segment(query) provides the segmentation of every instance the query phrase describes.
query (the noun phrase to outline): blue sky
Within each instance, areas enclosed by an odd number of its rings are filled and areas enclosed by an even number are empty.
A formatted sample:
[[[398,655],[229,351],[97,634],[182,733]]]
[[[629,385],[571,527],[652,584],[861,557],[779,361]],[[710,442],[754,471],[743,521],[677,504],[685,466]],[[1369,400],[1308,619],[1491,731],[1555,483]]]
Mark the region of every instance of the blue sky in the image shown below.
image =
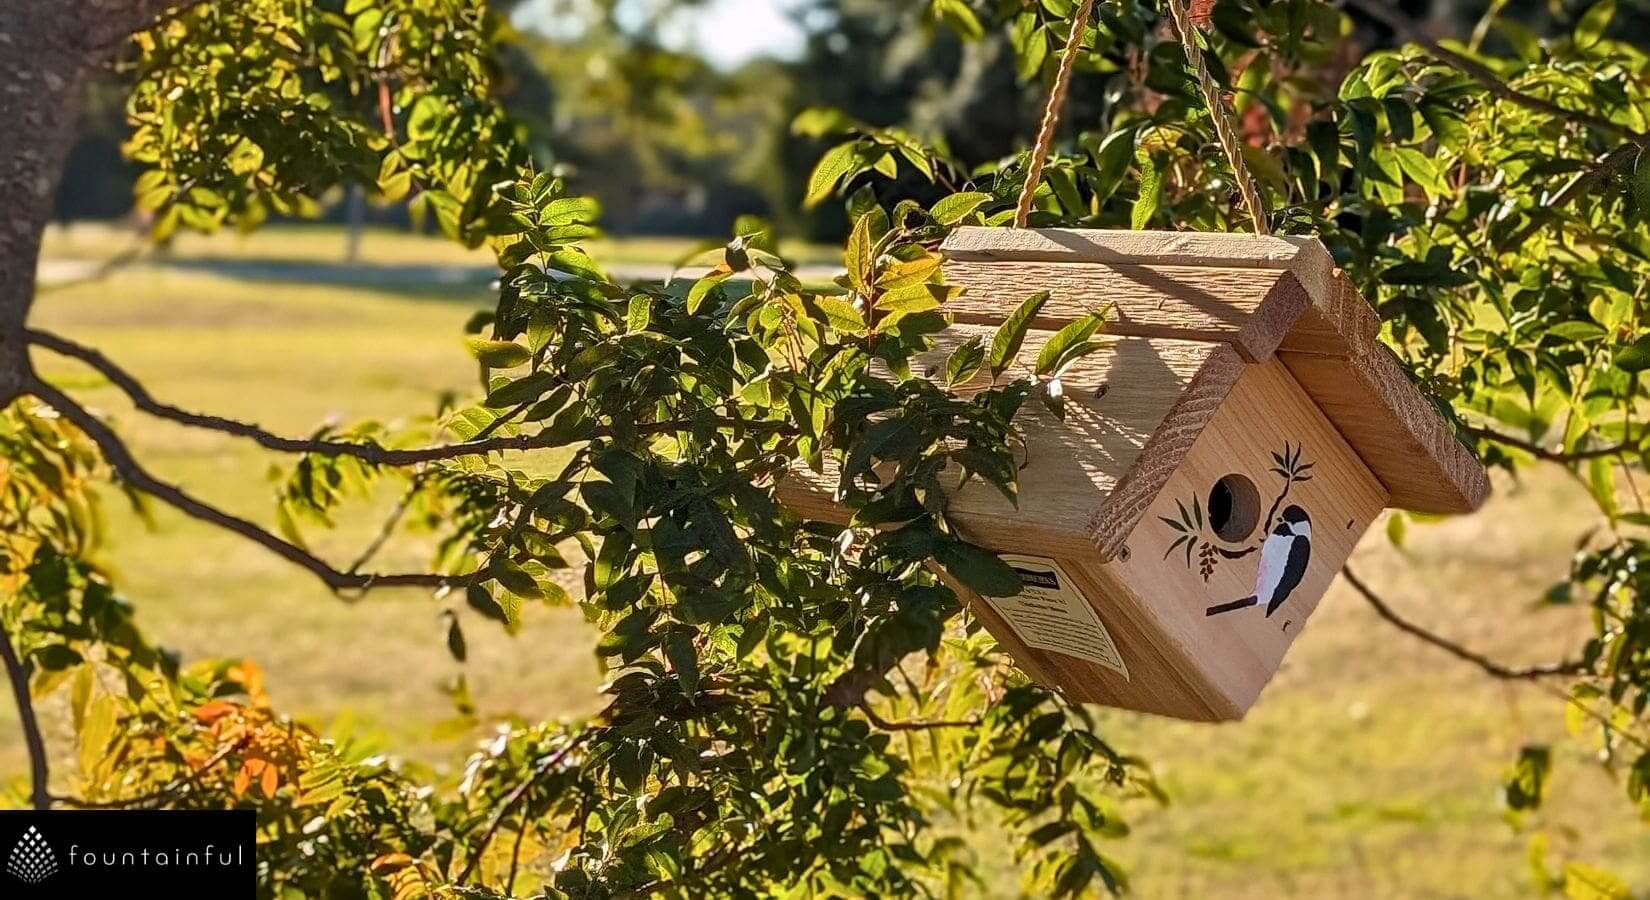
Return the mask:
[[[793,57],[801,50],[805,34],[786,10],[799,5],[802,0],[706,0],[704,10],[669,21],[662,29],[661,39],[674,49],[694,50],[717,66],[731,68],[758,56]],[[565,6],[576,4],[577,0],[538,0],[521,8],[517,15],[518,24],[555,33],[565,32],[558,25],[579,18],[566,11]],[[650,0],[631,0],[637,20],[645,17]]]

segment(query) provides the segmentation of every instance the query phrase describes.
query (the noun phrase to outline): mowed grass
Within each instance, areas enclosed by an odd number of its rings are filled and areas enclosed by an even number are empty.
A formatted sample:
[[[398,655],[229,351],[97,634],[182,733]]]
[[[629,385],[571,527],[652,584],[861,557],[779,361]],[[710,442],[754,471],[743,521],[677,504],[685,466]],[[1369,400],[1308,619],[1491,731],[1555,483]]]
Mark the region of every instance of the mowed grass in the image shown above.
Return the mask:
[[[1562,701],[1538,686],[1501,683],[1392,629],[1341,584],[1325,600],[1261,703],[1241,725],[1205,726],[1108,711],[1101,716],[1115,745],[1152,761],[1172,800],[1168,807],[1131,806],[1132,837],[1105,848],[1129,868],[1137,894],[1150,897],[1518,897],[1534,893],[1525,857],[1529,834],[1538,826],[1550,833],[1553,863],[1574,859],[1614,869],[1643,893],[1650,890],[1650,838],[1614,781],[1575,743],[1560,743],[1549,808],[1518,831],[1504,819],[1496,785],[1521,746],[1562,738]],[[265,667],[275,703],[324,728],[367,734],[391,752],[454,768],[493,722],[511,715],[542,717],[591,711],[600,681],[587,628],[574,610],[532,609],[516,638],[467,617],[470,663],[460,668],[443,648],[439,602],[420,592],[383,592],[346,604],[266,551],[160,508],[152,531],[111,498],[108,561],[152,638],[191,657],[246,655]],[[427,412],[441,390],[472,390],[474,373],[460,345],[460,324],[489,300],[484,286],[418,289],[276,281],[203,269],[148,266],[44,295],[35,322],[99,347],[141,376],[161,399],[302,434],[330,419],[391,418]],[[1411,528],[1404,549],[1393,548],[1377,529],[1361,545],[1353,565],[1409,617],[1484,653],[1513,663],[1551,660],[1578,646],[1587,628],[1584,610],[1536,610],[1534,601],[1563,570],[1576,535],[1591,523],[1585,493],[1560,473],[1501,483],[1489,508],[1477,516]],[[148,420],[85,369],[41,353],[42,371],[83,400],[107,412],[154,471],[244,516],[272,525],[268,466],[277,459],[244,443]],[[343,237],[330,229],[283,229],[253,238],[179,247],[186,254],[302,259],[309,252],[336,262]],[[363,262],[385,267],[468,258],[439,241],[372,234]],[[369,540],[392,498],[385,495],[344,517],[337,532],[313,534],[316,551],[347,561]],[[985,894],[1014,897],[1019,879],[1010,848],[983,822],[970,843],[991,875]],[[443,725],[453,714],[440,685],[463,671],[488,722],[456,735]],[[427,565],[426,539],[411,535],[395,541],[379,560],[383,568],[406,569]],[[12,711],[0,706],[0,771],[21,778],[23,762]],[[92,255],[114,249],[57,240],[54,252]],[[59,716],[50,737],[61,753],[70,746]]]

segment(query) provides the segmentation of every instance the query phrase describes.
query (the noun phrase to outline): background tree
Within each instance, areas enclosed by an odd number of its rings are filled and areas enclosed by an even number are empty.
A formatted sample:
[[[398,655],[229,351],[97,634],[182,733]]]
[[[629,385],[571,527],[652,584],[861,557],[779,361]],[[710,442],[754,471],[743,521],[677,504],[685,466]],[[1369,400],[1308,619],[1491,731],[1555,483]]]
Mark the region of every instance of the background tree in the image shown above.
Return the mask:
[[[528,165],[521,132],[494,103],[493,23],[473,0],[368,0],[181,5],[89,1],[0,9],[0,75],[39,89],[0,94],[0,185],[20,199],[0,238],[0,431],[7,666],[30,740],[35,804],[257,806],[267,892],[754,896],[797,890],[848,896],[966,891],[972,864],[933,826],[938,817],[990,809],[1023,857],[1033,891],[1063,895],[1124,884],[1102,843],[1127,833],[1119,801],[1158,794],[1146,767],[1096,734],[1090,715],[1016,673],[933,570],[989,595],[1016,590],[1013,573],[949,529],[943,481],[963,469],[1013,495],[1013,415],[1027,404],[1054,404],[1060,359],[1015,367],[1016,328],[952,358],[953,382],[987,365],[1007,377],[966,401],[908,372],[906,362],[944,322],[945,288],[934,248],[951,225],[1006,222],[1024,175],[1022,155],[979,166],[889,123],[811,107],[795,123],[805,136],[842,136],[807,179],[811,200],[847,195],[846,278],[831,289],[800,284],[759,223],[746,223],[703,278],[673,290],[613,283],[578,245],[594,233],[595,205]],[[1549,600],[1592,604],[1598,630],[1572,660],[1519,670],[1409,625],[1371,590],[1370,599],[1399,625],[1505,679],[1566,678],[1565,712],[1623,778],[1629,802],[1646,805],[1650,760],[1643,738],[1650,615],[1643,599],[1640,382],[1649,349],[1636,299],[1648,273],[1645,57],[1607,34],[1614,8],[1593,6],[1548,41],[1492,14],[1477,48],[1427,42],[1369,55],[1333,82],[1351,20],[1323,3],[1226,1],[1208,9],[1210,62],[1236,95],[1274,228],[1320,235],[1384,315],[1386,336],[1495,465],[1561,464],[1579,471],[1607,526],[1590,533]],[[118,48],[132,63],[130,155],[145,168],[138,191],[160,230],[254,224],[270,213],[307,214],[332,186],[363,181],[385,199],[408,195],[453,238],[493,248],[502,270],[498,307],[472,324],[478,395],[415,434],[362,425],[298,439],[165,404],[97,351],[27,324],[38,241],[89,68]],[[91,482],[109,473],[124,489],[259,542],[342,593],[418,587],[512,626],[523,603],[567,601],[551,572],[576,564],[610,670],[607,707],[589,722],[524,725],[473,758],[461,783],[430,792],[417,777],[301,729],[268,707],[255,666],[180,663],[141,640],[126,605],[95,566]],[[1183,55],[1149,6],[1113,0],[1084,24],[1082,65],[1103,105],[1066,138],[1038,193],[1034,224],[1225,229],[1245,226]],[[281,491],[279,536],[153,478],[109,426],[31,370],[28,347],[79,359],[128,393],[145,413],[246,438],[296,457]],[[448,526],[431,571],[375,574],[330,564],[303,547],[302,532],[377,479],[399,479]],[[1046,77],[1072,23],[1072,4],[934,2],[947,54],[1004,32],[1027,82]],[[829,456],[841,467],[840,497],[859,512],[847,531],[797,519],[773,503],[774,477]],[[80,744],[72,796],[55,794],[31,698],[67,690]],[[1540,804],[1551,756],[1533,747],[1518,759],[1506,795],[1515,811]],[[1579,867],[1545,877],[1615,890],[1607,875]],[[1408,20],[1361,0],[1355,8],[1410,37]],[[449,649],[467,653],[458,617],[450,617]]]

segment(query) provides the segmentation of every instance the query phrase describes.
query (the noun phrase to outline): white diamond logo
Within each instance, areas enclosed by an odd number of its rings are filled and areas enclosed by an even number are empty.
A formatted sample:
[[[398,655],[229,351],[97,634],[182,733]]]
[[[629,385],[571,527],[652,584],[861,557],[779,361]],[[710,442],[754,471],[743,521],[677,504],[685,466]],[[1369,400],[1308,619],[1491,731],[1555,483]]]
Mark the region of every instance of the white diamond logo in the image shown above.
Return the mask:
[[[54,852],[37,829],[31,825],[12,848],[6,864],[7,873],[28,884],[38,884],[56,873],[58,867]]]

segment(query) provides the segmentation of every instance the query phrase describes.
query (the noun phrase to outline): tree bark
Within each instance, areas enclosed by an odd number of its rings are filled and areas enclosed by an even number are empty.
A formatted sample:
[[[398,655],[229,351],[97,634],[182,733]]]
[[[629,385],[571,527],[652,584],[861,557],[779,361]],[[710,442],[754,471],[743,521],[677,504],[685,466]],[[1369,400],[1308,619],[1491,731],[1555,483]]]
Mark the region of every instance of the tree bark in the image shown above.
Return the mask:
[[[0,407],[19,396],[32,377],[23,330],[34,298],[41,240],[50,217],[64,162],[75,140],[89,73],[109,59],[128,35],[148,25],[169,9],[195,5],[187,0],[0,0]]]
[[[45,810],[52,808],[49,790],[49,761],[43,737],[33,705],[29,684],[28,671],[12,645],[10,635],[0,628],[0,661],[3,665],[12,689],[30,762],[31,778],[31,804],[34,809]]]
[[[50,216],[63,162],[74,140],[83,94],[88,54],[73,43],[78,21],[86,12],[78,3],[61,1],[0,0],[0,196],[4,203],[0,229],[0,406],[10,402],[21,393],[31,377],[24,330],[34,293],[41,238]]]

